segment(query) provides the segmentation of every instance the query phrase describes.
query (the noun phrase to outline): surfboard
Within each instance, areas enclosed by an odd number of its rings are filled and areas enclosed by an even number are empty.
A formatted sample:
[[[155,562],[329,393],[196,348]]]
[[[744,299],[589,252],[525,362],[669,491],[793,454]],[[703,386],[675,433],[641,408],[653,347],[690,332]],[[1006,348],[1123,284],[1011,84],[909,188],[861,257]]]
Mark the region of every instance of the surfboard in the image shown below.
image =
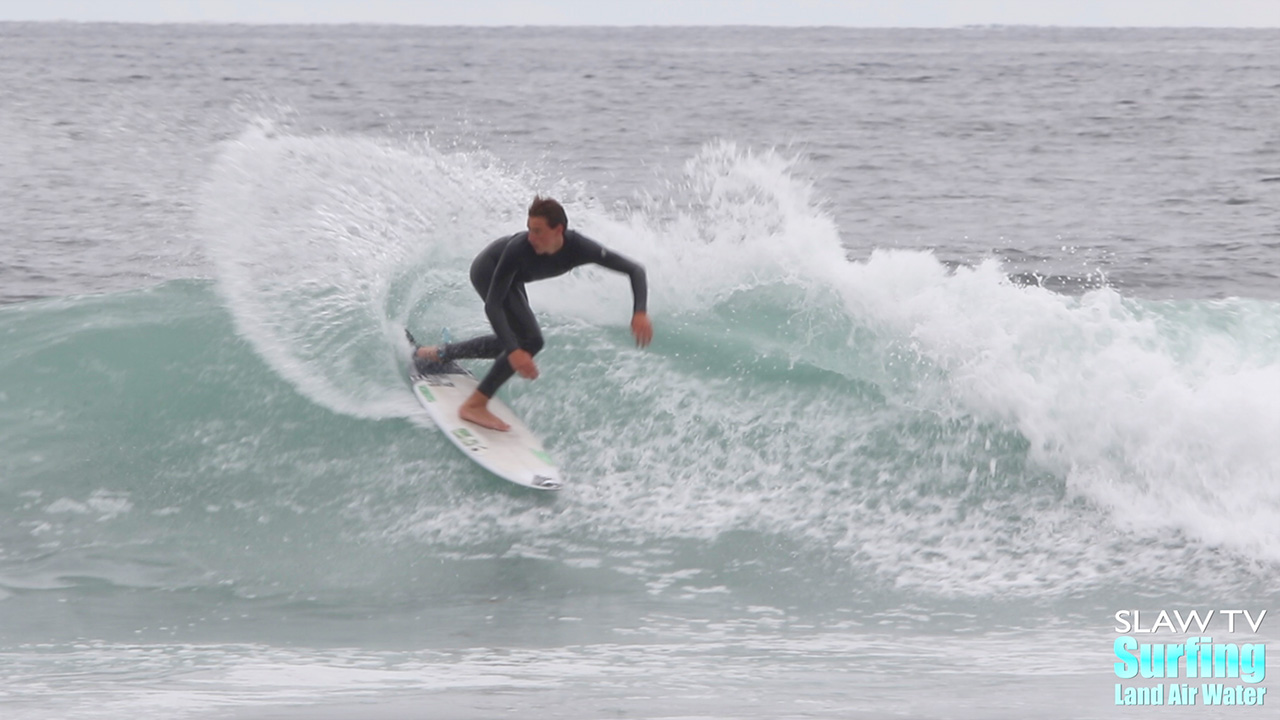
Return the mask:
[[[414,394],[434,422],[448,439],[474,462],[498,477],[521,486],[542,490],[559,490],[562,486],[560,471],[537,437],[511,409],[497,397],[490,399],[489,410],[511,426],[509,431],[494,431],[458,418],[458,409],[477,387],[478,382],[474,375],[455,362],[432,362],[415,357],[418,345],[407,329],[406,336],[415,352],[411,357],[409,376]]]

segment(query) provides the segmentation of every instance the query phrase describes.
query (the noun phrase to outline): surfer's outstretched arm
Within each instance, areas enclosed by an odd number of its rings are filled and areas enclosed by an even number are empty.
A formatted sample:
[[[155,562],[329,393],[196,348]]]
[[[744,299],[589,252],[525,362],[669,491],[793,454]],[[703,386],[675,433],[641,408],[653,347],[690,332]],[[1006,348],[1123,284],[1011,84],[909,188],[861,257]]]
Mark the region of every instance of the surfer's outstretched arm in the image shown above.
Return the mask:
[[[636,312],[633,316],[631,323],[631,329],[634,336],[639,347],[647,347],[651,342],[653,335],[653,328],[646,312]]]
[[[645,347],[650,344],[653,334],[652,325],[647,313],[647,275],[642,265],[622,255],[607,249],[595,241],[578,234],[585,252],[591,253],[590,261],[614,271],[628,275],[633,295],[633,316],[631,322],[631,329],[638,346]]]

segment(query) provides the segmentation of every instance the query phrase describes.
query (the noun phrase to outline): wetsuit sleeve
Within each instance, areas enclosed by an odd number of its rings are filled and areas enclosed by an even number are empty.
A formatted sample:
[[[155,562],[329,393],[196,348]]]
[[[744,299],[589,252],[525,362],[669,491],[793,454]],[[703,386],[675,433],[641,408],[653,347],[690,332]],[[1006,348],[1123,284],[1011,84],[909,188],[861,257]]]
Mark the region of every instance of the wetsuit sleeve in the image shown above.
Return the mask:
[[[588,254],[590,261],[614,271],[628,275],[630,280],[633,297],[633,313],[647,312],[647,278],[646,273],[642,265],[624,256],[609,250],[593,240],[582,236],[584,243],[584,249]]]
[[[511,352],[519,348],[519,342],[508,321],[504,308],[506,297],[511,292],[517,269],[517,263],[513,257],[513,247],[509,244],[497,262],[485,300],[485,312],[494,332],[507,352]]]

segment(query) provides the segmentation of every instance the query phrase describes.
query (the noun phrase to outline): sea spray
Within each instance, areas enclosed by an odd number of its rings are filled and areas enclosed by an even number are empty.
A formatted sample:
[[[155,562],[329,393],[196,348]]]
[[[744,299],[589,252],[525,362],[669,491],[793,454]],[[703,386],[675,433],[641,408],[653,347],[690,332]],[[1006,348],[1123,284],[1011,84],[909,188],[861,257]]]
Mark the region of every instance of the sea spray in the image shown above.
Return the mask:
[[[970,594],[993,585],[1024,594],[1096,581],[1083,567],[1105,561],[1129,568],[1124,541],[1098,548],[1092,539],[1111,526],[1157,548],[1156,569],[1195,561],[1200,552],[1182,538],[1270,553],[1275,502],[1258,478],[1270,458],[1259,440],[1276,417],[1261,405],[1250,406],[1256,435],[1208,435],[1196,418],[1229,412],[1231,392],[1207,407],[1193,388],[1234,383],[1235,372],[1215,373],[1230,357],[1247,355],[1247,373],[1267,378],[1275,365],[1252,331],[1266,313],[1237,317],[1243,304],[1198,304],[1204,331],[1185,328],[1160,305],[1122,297],[1109,287],[1072,296],[1011,283],[995,260],[954,269],[925,252],[877,250],[859,258],[785,155],[715,141],[687,162],[665,197],[608,212],[587,199],[569,201],[570,224],[649,268],[658,340],[647,353],[628,347],[626,282],[595,267],[529,288],[550,340],[541,381],[505,390],[579,480],[551,517],[511,500],[429,500],[384,530],[431,542],[466,543],[496,534],[551,539],[608,516],[612,539],[678,535],[707,540],[741,530],[799,537],[847,553],[880,574],[936,592]],[[470,257],[483,244],[518,227],[527,198],[547,182],[462,154],[341,137],[287,137],[251,128],[224,151],[205,215],[235,219],[235,233],[215,224],[211,253],[219,258],[219,286],[240,328],[281,375],[323,406],[367,418],[411,414],[395,348],[397,324],[485,331],[479,301],[464,280]],[[1210,356],[1186,350],[1186,335],[1202,333]],[[1217,452],[1233,440],[1256,449],[1243,457]],[[1246,521],[1227,528],[1223,520],[1247,503]],[[257,210],[230,214],[228,199]],[[1027,554],[1053,559],[1026,567]]]
[[[314,400],[336,411],[366,417],[402,416],[411,406],[399,391],[400,357],[388,351],[389,342],[401,336],[392,319],[405,320],[408,304],[434,300],[435,323],[449,323],[450,297],[471,292],[464,279],[468,257],[514,205],[495,211],[494,205],[527,194],[514,179],[478,164],[469,156],[441,155],[425,144],[403,148],[368,139],[326,136],[294,137],[256,124],[225,145],[202,196],[200,216],[208,254],[215,263],[219,287],[240,331],[278,372]]]

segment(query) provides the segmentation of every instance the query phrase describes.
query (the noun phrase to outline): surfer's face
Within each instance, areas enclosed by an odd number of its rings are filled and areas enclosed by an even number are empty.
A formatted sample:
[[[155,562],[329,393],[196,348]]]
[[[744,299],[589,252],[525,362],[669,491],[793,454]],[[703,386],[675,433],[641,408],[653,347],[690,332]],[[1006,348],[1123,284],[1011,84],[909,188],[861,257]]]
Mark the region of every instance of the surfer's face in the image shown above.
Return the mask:
[[[528,220],[527,226],[529,233],[529,241],[537,254],[553,254],[562,248],[564,240],[564,226],[554,227],[549,226],[546,219],[541,217],[531,216]]]

